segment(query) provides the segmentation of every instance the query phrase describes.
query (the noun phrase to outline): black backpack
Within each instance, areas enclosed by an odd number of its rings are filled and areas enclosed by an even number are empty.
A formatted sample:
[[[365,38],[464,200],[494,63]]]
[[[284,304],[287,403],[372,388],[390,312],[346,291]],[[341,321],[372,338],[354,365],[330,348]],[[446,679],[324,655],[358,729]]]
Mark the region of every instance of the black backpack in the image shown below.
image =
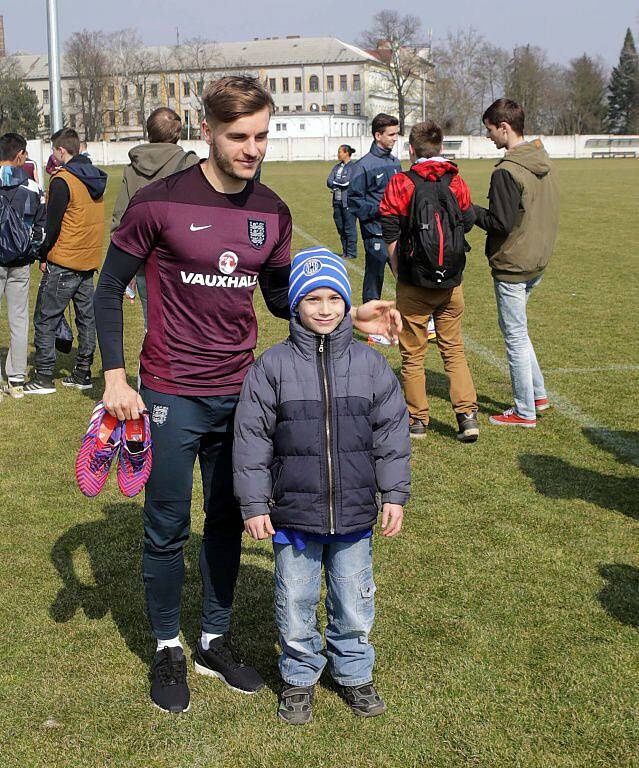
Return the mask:
[[[466,261],[466,251],[470,249],[465,240],[462,213],[455,195],[450,190],[452,174],[446,174],[435,181],[426,180],[415,171],[411,170],[404,173],[414,182],[415,188],[411,201],[406,236],[402,250],[410,284],[433,288],[448,288],[459,284]]]
[[[17,211],[12,207],[11,203],[4,194],[0,194],[0,266],[7,267],[26,260],[30,260],[31,248],[31,230],[25,223]]]

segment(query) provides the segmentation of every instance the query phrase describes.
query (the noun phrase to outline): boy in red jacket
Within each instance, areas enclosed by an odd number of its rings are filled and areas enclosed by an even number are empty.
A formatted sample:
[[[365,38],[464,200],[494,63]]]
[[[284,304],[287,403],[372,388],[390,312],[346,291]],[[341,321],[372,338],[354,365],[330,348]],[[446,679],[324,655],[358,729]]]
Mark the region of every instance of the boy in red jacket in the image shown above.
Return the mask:
[[[408,138],[412,165],[410,172],[395,175],[387,186],[380,208],[383,237],[388,249],[391,267],[397,279],[397,307],[403,318],[403,330],[399,335],[404,391],[410,415],[410,434],[416,438],[424,437],[429,420],[429,406],[425,388],[424,359],[428,341],[428,325],[430,317],[434,318],[438,345],[449,384],[450,397],[458,422],[458,439],[464,442],[476,442],[479,432],[477,417],[477,396],[466,359],[461,334],[461,324],[464,307],[462,276],[465,261],[464,234],[472,228],[475,218],[468,187],[459,174],[457,166],[441,156],[443,137],[441,128],[432,120],[414,125]],[[431,216],[433,223],[420,225],[426,234],[424,246],[417,243],[420,227],[415,212],[410,215],[417,184],[434,184],[426,196],[436,201],[433,206],[421,208],[423,217]],[[435,250],[434,260],[428,258],[428,248]],[[438,265],[443,266],[446,252],[446,268],[437,272]]]

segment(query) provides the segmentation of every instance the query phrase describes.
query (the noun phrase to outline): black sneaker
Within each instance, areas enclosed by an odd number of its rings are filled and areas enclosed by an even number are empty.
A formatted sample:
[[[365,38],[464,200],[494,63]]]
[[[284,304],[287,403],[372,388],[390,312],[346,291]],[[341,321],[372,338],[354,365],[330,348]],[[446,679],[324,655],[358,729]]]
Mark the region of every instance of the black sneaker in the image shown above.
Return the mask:
[[[194,662],[195,670],[200,674],[217,677],[227,684],[231,689],[248,694],[253,694],[259,691],[264,685],[264,681],[255,669],[245,664],[231,644],[228,633],[211,641],[208,650],[204,650],[199,640],[197,644]]]
[[[190,693],[187,682],[187,663],[182,647],[165,647],[156,653],[151,666],[151,697],[155,706],[166,712],[177,713],[188,711],[190,704]]]
[[[426,436],[427,429],[427,425],[420,419],[416,419],[410,418],[409,432],[411,437],[418,438],[422,438]]]
[[[75,369],[71,375],[62,379],[62,385],[66,387],[73,387],[82,390],[92,389],[93,385],[90,370]]]
[[[52,394],[56,392],[56,388],[52,376],[46,376],[36,372],[31,380],[28,381],[24,386],[23,391],[25,395],[35,394],[40,395]]]
[[[280,700],[277,713],[279,718],[287,723],[296,725],[309,723],[312,719],[312,703],[314,692],[314,686],[305,687],[293,686],[284,689],[280,695]]]
[[[462,413],[456,415],[458,424],[458,428],[457,439],[466,443],[474,442],[478,439],[479,433],[479,428],[476,411],[473,411],[467,414]]]
[[[387,706],[376,690],[372,682],[357,686],[346,686],[338,685],[338,692],[351,708],[356,715],[364,717],[374,717],[382,714],[387,711]]]

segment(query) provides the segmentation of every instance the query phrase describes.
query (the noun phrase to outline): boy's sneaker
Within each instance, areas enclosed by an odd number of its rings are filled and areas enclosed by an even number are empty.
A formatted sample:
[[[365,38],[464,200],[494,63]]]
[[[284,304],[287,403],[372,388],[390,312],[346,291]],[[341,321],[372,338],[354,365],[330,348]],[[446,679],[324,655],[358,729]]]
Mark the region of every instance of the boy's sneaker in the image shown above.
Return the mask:
[[[138,419],[125,421],[122,426],[120,453],[117,474],[118,484],[121,491],[126,497],[133,497],[141,491],[148,480],[152,466],[152,444],[150,432],[150,426],[148,414],[144,413]]]
[[[369,334],[368,339],[368,344],[376,344],[384,346],[390,346],[391,342],[384,336],[380,334]]]
[[[415,419],[411,418],[409,426],[409,433],[411,437],[418,438],[422,438],[426,436],[427,430],[427,425],[423,421],[419,419]]]
[[[150,673],[151,685],[151,697],[155,706],[164,711],[172,713],[187,712],[190,706],[190,693],[187,681],[187,664],[185,655],[182,648],[178,647],[165,647],[156,653],[153,660]]]
[[[280,700],[277,713],[279,718],[287,723],[296,725],[309,723],[312,719],[312,703],[314,692],[314,686],[305,687],[297,686],[291,686],[283,690],[280,695]]]
[[[75,369],[71,375],[62,379],[62,385],[66,387],[72,387],[81,390],[85,390],[92,389],[93,385],[90,370]]]
[[[219,678],[234,690],[248,694],[253,694],[257,692],[264,686],[264,682],[257,670],[245,664],[231,644],[228,632],[220,637],[211,641],[208,650],[203,649],[201,641],[197,642],[194,664],[195,670],[201,674]]]
[[[431,316],[428,323],[427,330],[427,338],[428,342],[437,340],[437,335],[434,320],[432,316]]]
[[[382,714],[387,711],[387,706],[376,690],[372,682],[357,686],[348,686],[338,685],[338,689],[339,693],[349,705],[354,713],[363,717],[374,717]]]
[[[20,399],[24,397],[24,381],[15,379],[16,380],[9,379],[7,385],[6,390],[6,394],[15,399]]]
[[[536,419],[527,419],[520,416],[513,407],[500,414],[494,415],[489,417],[489,422],[494,425],[517,426],[517,427],[532,428],[536,427]]]
[[[52,376],[46,376],[35,372],[32,379],[25,384],[22,392],[26,395],[34,394],[39,395],[53,394],[57,391]]]
[[[476,410],[469,413],[456,414],[458,425],[457,439],[463,442],[471,443],[477,441],[479,434],[479,428]]]
[[[551,407],[548,398],[543,398],[535,399],[535,409],[536,413],[541,413],[550,409]]]
[[[78,485],[83,494],[89,497],[94,497],[101,491],[106,481],[110,467],[120,448],[122,428],[121,422],[115,417],[110,415],[104,408],[101,401],[93,411],[88,428],[77,456],[75,469]]]

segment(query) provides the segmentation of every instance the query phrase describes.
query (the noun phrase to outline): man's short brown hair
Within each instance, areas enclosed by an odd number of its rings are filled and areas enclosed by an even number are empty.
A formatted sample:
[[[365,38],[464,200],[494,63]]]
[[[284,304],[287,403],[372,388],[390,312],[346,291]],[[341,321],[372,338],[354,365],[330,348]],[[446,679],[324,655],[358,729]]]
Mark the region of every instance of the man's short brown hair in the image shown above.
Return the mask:
[[[409,144],[412,146],[417,158],[429,158],[438,155],[441,151],[443,139],[443,133],[441,128],[433,119],[413,125],[409,135]]]
[[[51,141],[54,148],[63,148],[74,157],[80,153],[80,141],[78,133],[74,129],[68,128],[62,128],[54,133],[51,137]]]
[[[384,113],[379,113],[373,118],[371,126],[372,135],[374,138],[376,133],[383,133],[387,127],[399,126],[399,120],[394,116]]]
[[[230,123],[241,117],[253,114],[267,107],[271,115],[274,111],[274,103],[270,94],[257,78],[245,76],[226,76],[213,81],[206,88],[203,98],[203,105],[207,121]]]
[[[154,110],[149,116],[146,123],[148,139],[150,143],[177,143],[180,138],[182,129],[182,122],[178,113],[167,107],[161,107]]]
[[[503,122],[507,123],[518,135],[524,136],[524,111],[521,105],[515,101],[505,98],[500,98],[490,105],[484,113],[482,119],[484,123],[488,122],[497,128]]]

